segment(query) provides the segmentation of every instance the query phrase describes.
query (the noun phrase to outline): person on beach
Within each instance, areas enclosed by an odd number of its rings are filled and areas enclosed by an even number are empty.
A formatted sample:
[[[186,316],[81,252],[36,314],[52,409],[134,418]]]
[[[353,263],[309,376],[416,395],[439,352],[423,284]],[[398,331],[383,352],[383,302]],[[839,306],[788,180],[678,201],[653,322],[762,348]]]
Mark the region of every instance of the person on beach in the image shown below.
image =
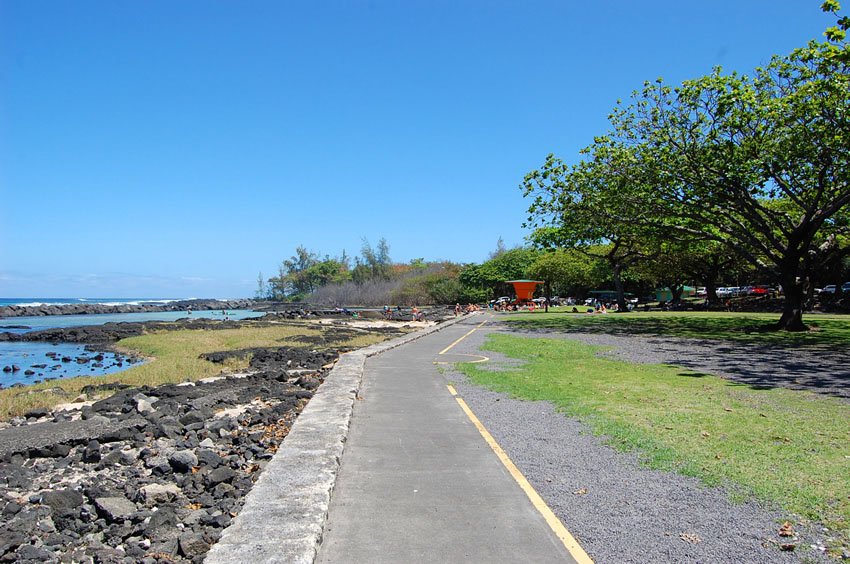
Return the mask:
[[[455,315],[455,317],[459,316],[461,309],[461,307],[459,303],[456,303],[454,311]]]

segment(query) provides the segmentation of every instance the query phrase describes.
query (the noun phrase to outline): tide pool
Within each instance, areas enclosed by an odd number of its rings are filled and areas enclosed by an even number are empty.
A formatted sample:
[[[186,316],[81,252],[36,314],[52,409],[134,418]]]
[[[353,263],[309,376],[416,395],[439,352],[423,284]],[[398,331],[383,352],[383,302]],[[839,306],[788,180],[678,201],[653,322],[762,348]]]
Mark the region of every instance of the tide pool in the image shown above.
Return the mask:
[[[65,343],[55,344],[36,342],[0,342],[0,370],[6,367],[17,366],[20,370],[13,372],[0,371],[0,387],[7,388],[16,384],[29,385],[44,381],[82,376],[99,376],[116,372],[138,364],[130,362],[126,357],[110,352],[94,352],[85,350],[85,345]],[[89,359],[80,363],[77,359]],[[33,371],[30,375],[25,374],[26,371]]]

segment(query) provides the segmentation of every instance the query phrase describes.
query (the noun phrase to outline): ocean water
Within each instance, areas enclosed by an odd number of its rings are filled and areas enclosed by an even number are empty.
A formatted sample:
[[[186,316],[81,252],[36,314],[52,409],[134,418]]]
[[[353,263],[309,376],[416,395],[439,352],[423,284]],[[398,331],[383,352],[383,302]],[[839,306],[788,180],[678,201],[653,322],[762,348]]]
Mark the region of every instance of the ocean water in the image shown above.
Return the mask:
[[[87,304],[122,305],[130,304],[133,305],[144,304],[163,305],[171,302],[184,300],[195,299],[193,298],[83,298],[4,298],[0,297],[0,307],[12,305],[23,306],[58,305]]]
[[[84,344],[61,343],[57,344],[38,342],[0,342],[0,387],[8,387],[17,384],[28,385],[44,380],[85,376],[105,375],[127,369],[130,365],[112,353],[104,353],[104,359],[95,366],[95,362],[77,363],[75,359],[79,357],[90,357],[97,353],[86,352]],[[252,310],[226,310],[194,311],[190,314],[186,311],[147,312],[116,314],[62,315],[44,316],[0,317],[0,332],[21,333],[46,329],[97,325],[114,322],[175,321],[182,318],[197,318],[238,320],[263,315]],[[99,303],[109,305],[132,304],[165,304],[179,299],[143,298],[0,298],[0,305],[22,305]],[[14,372],[2,372],[3,367],[17,365],[21,369]],[[56,352],[60,361],[54,361],[46,354]],[[62,356],[69,357],[71,362],[61,362]],[[35,374],[25,375],[26,370],[32,370]],[[37,367],[43,364],[47,367]]]

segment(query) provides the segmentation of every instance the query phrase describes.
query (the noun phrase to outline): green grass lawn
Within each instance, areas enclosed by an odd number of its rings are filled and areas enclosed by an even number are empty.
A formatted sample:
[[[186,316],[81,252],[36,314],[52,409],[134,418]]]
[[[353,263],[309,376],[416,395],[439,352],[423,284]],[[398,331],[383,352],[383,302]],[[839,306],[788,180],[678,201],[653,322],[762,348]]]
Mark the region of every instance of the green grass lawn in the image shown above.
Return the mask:
[[[460,364],[458,368],[474,382],[523,399],[552,401],[567,414],[580,418],[597,434],[607,436],[614,447],[623,450],[637,450],[649,466],[695,476],[710,485],[724,485],[740,496],[754,495],[792,513],[821,522],[839,534],[839,545],[850,546],[850,405],[837,399],[784,389],[757,390],[713,376],[691,374],[676,367],[661,365],[641,365],[596,356],[600,348],[568,340],[520,337],[514,335],[492,334],[483,348],[526,361],[522,366],[494,372],[481,364]],[[606,320],[576,323],[610,323]]]
[[[564,331],[666,335],[678,337],[709,339],[726,339],[767,344],[794,345],[841,345],[850,346],[850,316],[816,314],[804,316],[804,321],[811,329],[806,332],[773,331],[772,327],[779,318],[778,314],[711,312],[643,312],[596,314],[569,314],[569,308],[561,308],[560,312],[517,314],[500,317],[517,327],[529,329],[542,328]]]
[[[79,395],[84,386],[119,382],[133,386],[151,386],[197,380],[224,372],[232,372],[247,369],[250,358],[231,359],[220,365],[198,358],[203,353],[252,348],[256,347],[307,346],[297,337],[318,335],[323,331],[317,324],[294,322],[255,327],[249,326],[234,329],[161,331],[121,340],[116,344],[116,348],[130,354],[142,355],[151,361],[110,375],[55,380],[25,387],[0,390],[0,420],[23,414],[32,408],[51,407],[70,401]],[[309,349],[320,348],[364,347],[383,340],[387,337],[376,333],[365,333],[358,336],[337,341],[332,340],[320,347],[314,344],[309,345]]]

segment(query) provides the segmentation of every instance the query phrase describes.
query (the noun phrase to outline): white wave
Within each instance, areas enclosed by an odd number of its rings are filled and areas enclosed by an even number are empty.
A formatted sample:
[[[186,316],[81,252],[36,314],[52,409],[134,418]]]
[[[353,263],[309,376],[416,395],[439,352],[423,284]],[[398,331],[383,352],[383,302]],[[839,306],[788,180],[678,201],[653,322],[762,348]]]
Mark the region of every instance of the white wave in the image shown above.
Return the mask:
[[[73,305],[73,302],[22,302],[18,303],[6,304],[8,305],[12,305],[20,307],[33,307],[50,306],[54,306]]]

